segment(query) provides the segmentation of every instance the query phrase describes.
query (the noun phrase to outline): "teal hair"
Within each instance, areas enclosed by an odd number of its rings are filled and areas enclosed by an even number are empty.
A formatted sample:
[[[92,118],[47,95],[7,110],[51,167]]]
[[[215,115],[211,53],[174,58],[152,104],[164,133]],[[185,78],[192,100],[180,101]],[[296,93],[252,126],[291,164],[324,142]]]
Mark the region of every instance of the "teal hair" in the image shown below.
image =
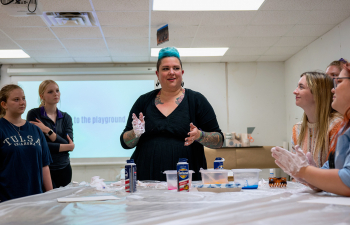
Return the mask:
[[[162,48],[159,52],[158,60],[159,60],[166,57],[175,57],[179,59],[180,59],[180,56],[178,50],[174,47],[164,47],[166,48]]]
[[[178,50],[174,47],[165,47],[160,50],[159,53],[157,64],[157,71],[159,71],[159,69],[161,62],[162,59],[168,57],[174,57],[178,58],[178,59],[180,63],[182,69],[182,64]]]

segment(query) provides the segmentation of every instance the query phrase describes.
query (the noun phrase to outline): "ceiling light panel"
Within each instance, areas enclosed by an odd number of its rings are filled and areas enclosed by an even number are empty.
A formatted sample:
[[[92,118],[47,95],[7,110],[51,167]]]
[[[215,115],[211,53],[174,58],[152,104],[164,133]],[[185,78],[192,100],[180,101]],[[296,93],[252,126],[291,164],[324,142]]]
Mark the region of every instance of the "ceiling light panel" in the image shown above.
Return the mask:
[[[245,10],[258,10],[264,1],[265,0],[175,0],[153,0],[153,10],[156,11],[224,11]]]
[[[177,48],[181,57],[194,57],[213,56],[223,56],[226,52],[229,49],[227,48]],[[161,48],[152,48],[151,51],[151,56],[154,57],[158,57],[159,52]]]
[[[7,59],[12,58],[29,58],[31,57],[22,50],[0,50],[0,58],[5,58],[3,59],[9,58]]]

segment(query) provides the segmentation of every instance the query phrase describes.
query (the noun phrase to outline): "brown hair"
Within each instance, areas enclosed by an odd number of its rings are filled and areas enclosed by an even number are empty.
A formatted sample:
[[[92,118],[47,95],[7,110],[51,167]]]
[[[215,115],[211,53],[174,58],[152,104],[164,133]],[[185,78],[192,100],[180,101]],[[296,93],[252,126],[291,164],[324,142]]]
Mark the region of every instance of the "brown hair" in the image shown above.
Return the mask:
[[[317,137],[315,151],[313,155],[314,160],[317,162],[318,155],[323,155],[326,150],[326,140],[329,127],[329,119],[338,116],[340,116],[331,106],[333,95],[331,91],[333,87],[333,82],[331,78],[325,74],[320,72],[304,72],[300,77],[306,76],[307,84],[310,90],[313,95],[316,105],[316,114],[317,126],[316,128],[318,132]],[[300,133],[298,137],[298,144],[300,145],[304,141],[307,128],[307,123],[308,119],[304,111],[301,127]]]
[[[331,66],[336,66],[339,70],[340,72],[342,69],[342,62],[337,60],[332,62],[327,66],[327,68]]]
[[[6,113],[6,110],[1,106],[1,102],[5,101],[4,102],[6,103],[9,97],[11,92],[16,89],[20,89],[23,90],[20,86],[13,84],[8,84],[10,85],[5,85],[0,91],[0,118],[4,117]]]
[[[164,57],[164,58],[158,59],[157,64],[157,70],[159,73],[159,68],[161,64],[161,61],[165,58],[166,58],[168,57]],[[181,59],[174,56],[170,56],[173,57],[174,57],[178,59],[180,63],[181,67],[182,70],[183,66],[182,68],[182,63]]]
[[[39,86],[39,91],[40,103],[39,107],[44,106],[45,102],[44,101],[41,97],[44,93],[48,85],[54,83],[52,84],[56,84],[58,87],[58,85],[55,81],[51,80],[44,80]]]

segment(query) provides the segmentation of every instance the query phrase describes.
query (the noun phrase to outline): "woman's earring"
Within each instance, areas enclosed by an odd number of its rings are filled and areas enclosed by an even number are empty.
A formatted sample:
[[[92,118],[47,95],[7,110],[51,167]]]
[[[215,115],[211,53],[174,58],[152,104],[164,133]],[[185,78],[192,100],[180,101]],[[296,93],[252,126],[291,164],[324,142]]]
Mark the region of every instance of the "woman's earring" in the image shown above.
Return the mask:
[[[158,79],[156,85],[158,87],[160,83]]]
[[[182,88],[184,85],[184,81],[182,81],[181,84]]]

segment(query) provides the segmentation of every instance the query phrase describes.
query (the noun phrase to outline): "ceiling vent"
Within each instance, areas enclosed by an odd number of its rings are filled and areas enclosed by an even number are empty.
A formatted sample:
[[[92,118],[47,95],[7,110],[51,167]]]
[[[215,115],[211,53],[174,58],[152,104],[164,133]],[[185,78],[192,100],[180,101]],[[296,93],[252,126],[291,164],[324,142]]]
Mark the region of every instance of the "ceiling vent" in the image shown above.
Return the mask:
[[[43,14],[43,17],[45,21],[49,26],[59,27],[84,26],[82,27],[88,26],[86,27],[92,26],[96,26],[96,23],[93,14],[90,12],[47,12]]]

